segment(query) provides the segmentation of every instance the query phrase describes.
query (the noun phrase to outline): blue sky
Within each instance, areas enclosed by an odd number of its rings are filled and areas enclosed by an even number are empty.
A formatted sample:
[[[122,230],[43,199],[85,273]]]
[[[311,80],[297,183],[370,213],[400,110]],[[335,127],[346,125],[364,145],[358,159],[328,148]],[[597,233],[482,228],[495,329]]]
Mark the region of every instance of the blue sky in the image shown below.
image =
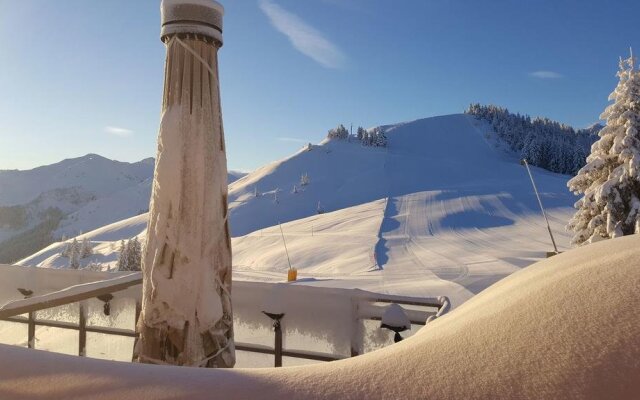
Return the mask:
[[[640,2],[636,1],[436,0],[226,0],[225,43],[219,55],[224,120],[230,169],[250,170],[292,153],[306,142],[319,142],[327,130],[338,123],[371,126],[463,111],[470,102],[494,103],[525,114],[546,116],[581,128],[596,121],[616,83],[617,57],[627,55],[630,45],[640,50]],[[0,0],[0,169],[25,169],[92,152],[127,162],[155,155],[162,85],[164,49],[159,39],[159,0]]]

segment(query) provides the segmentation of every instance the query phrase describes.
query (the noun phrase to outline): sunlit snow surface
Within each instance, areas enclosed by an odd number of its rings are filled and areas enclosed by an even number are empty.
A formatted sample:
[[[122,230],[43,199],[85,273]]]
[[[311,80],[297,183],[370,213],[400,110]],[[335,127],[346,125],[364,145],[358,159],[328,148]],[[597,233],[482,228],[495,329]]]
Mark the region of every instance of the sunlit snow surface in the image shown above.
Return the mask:
[[[13,346],[0,345],[0,376],[0,398],[165,399],[253,398],[268,399],[620,399],[634,399],[640,391],[640,345],[637,340],[640,327],[640,235],[633,235],[585,246],[545,260],[508,277],[449,313],[428,324],[412,337],[378,351],[345,360],[304,367],[260,369],[199,369],[109,362],[29,350]]]
[[[233,240],[234,280],[284,281],[288,264],[277,222],[282,222],[291,262],[299,271],[299,278],[307,285],[338,287],[356,287],[380,292],[418,296],[449,296],[455,307],[500,279],[542,258],[553,249],[530,182],[516,155],[507,153],[497,147],[488,126],[466,115],[450,115],[387,126],[388,149],[363,147],[356,141],[333,141],[303,149],[287,159],[270,164],[233,183],[229,192],[231,229],[236,236]],[[576,199],[566,188],[568,177],[532,168],[560,250],[568,249],[569,236],[563,227],[573,212],[572,205]],[[86,234],[96,245],[96,261],[114,267],[117,255],[115,242],[145,231],[146,214]],[[59,256],[60,244],[55,244],[19,263],[25,265],[60,268],[66,266],[68,260]],[[301,187],[300,176],[307,173],[310,184]],[[317,215],[318,201],[327,213]]]

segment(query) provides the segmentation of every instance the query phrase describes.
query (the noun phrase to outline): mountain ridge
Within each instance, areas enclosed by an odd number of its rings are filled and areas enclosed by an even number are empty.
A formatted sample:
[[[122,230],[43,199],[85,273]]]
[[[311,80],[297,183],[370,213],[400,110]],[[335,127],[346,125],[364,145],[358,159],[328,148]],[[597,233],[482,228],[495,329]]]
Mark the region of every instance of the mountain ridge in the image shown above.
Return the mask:
[[[151,157],[132,163],[112,160],[94,153],[67,159],[55,163],[26,170],[0,170],[0,262],[10,262],[21,258],[58,239],[75,235],[145,212],[148,208],[155,161]],[[228,180],[233,181],[245,174],[229,170]]]

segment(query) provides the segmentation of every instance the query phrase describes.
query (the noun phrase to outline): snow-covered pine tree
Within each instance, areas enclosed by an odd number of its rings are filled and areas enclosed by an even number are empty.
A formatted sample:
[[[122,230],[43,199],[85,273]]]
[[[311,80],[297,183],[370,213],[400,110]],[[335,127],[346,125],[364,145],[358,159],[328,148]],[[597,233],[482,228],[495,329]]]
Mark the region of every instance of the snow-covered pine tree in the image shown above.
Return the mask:
[[[385,134],[383,129],[378,127],[379,128],[376,128],[375,138],[376,142],[375,141],[375,146],[380,147],[386,147],[387,145],[387,139],[386,134]]]
[[[126,248],[127,270],[130,271],[141,271],[141,245],[136,236],[127,242]]]
[[[307,173],[303,173],[301,177],[300,184],[302,186],[306,186],[310,183],[310,179]]]
[[[471,104],[465,112],[489,123],[498,138],[512,150],[520,153],[522,158],[526,158],[530,164],[556,172],[574,175],[578,169],[582,167],[591,144],[595,142],[601,126],[597,124],[589,128],[576,131],[572,127],[551,120],[547,118],[531,118],[527,115],[513,114],[506,109],[492,105]],[[573,148],[580,148],[585,155],[585,158],[575,157]],[[571,158],[574,162],[568,162],[567,157]],[[578,161],[579,165],[574,164]]]
[[[119,255],[118,260],[116,265],[118,271],[124,271],[128,270],[127,257],[127,245],[126,245],[124,240],[121,240],[119,251]]]
[[[362,142],[364,138],[366,131],[364,128],[359,126],[357,129],[357,139],[361,141]]]
[[[345,126],[341,124],[337,127],[329,130],[327,136],[327,138],[332,139],[342,139],[340,140],[348,139],[349,133]]]
[[[635,59],[632,54],[627,60],[620,60],[619,83],[608,99],[614,102],[608,106],[599,118],[606,120],[606,125],[599,133],[600,139],[592,145],[591,153],[587,158],[587,163],[568,184],[571,191],[584,196],[575,204],[577,212],[570,221],[567,228],[575,233],[571,243],[578,245],[640,232],[640,73],[635,66]]]
[[[338,133],[338,138],[343,139],[341,140],[348,139],[349,135],[349,132],[344,125],[340,124],[337,129]]]
[[[80,256],[82,259],[86,258],[92,255],[93,254],[93,250],[91,245],[87,238],[84,238],[81,245]]]
[[[75,237],[71,245],[69,255],[69,268],[74,269],[79,269],[80,265],[80,248],[78,243]]]
[[[362,145],[364,146],[368,146],[370,142],[370,134],[369,132],[365,130],[365,131],[363,134]]]
[[[68,258],[70,254],[71,248],[71,243],[67,242],[64,247],[61,253],[59,254],[63,257],[67,257]]]
[[[102,271],[102,264],[100,264],[95,262],[91,262],[83,269],[86,270],[91,271],[95,271],[99,272]]]

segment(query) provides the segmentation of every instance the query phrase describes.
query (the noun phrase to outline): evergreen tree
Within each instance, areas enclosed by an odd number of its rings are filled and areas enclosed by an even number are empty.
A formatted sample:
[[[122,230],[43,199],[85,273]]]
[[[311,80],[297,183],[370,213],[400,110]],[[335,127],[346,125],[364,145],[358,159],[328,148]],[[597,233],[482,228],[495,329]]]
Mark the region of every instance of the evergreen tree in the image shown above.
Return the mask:
[[[307,173],[304,173],[301,177],[300,182],[300,186],[306,186],[310,183],[310,179]]]
[[[635,67],[635,60],[632,56],[625,60],[620,59],[619,82],[613,93],[608,98],[614,102],[605,109],[600,118],[606,120],[606,125],[599,133],[600,139],[593,144],[590,155],[586,159],[587,163],[568,184],[571,191],[584,196],[576,203],[577,212],[568,224],[568,229],[574,232],[572,243],[577,245],[640,232],[640,74]]]
[[[337,127],[329,130],[327,136],[327,138],[332,139],[339,139],[343,140],[348,139],[349,135],[348,131],[345,126],[341,124]]]
[[[82,259],[86,258],[92,255],[93,254],[93,250],[91,245],[87,238],[84,238],[81,245],[80,256]]]
[[[84,270],[93,271],[102,271],[102,264],[97,263],[93,262],[90,262],[84,269]]]
[[[375,135],[376,140],[375,142],[375,146],[380,147],[386,147],[387,145],[387,138],[382,128],[376,128]]]
[[[584,158],[580,161],[580,156],[576,157],[574,153],[578,147],[585,155],[597,138],[597,132],[601,129],[601,125],[596,124],[589,128],[577,131],[569,126],[544,118],[537,118],[531,119],[528,115],[512,114],[507,109],[491,105],[471,104],[465,112],[490,124],[497,137],[515,152],[519,152],[522,158],[526,158],[530,164],[556,172],[566,174],[573,174],[584,165]],[[575,161],[579,161],[577,166]]]
[[[127,242],[126,248],[127,270],[130,271],[141,271],[141,246],[136,236]]]
[[[364,138],[366,131],[363,127],[358,127],[357,130],[357,139],[361,141],[362,142]]]
[[[71,250],[71,243],[69,242],[67,242],[64,247],[63,251],[61,252],[61,256],[64,257],[69,257]]]
[[[126,245],[124,240],[121,240],[119,251],[119,255],[117,263],[117,270],[121,271],[125,271],[128,270],[127,248],[127,245]]]
[[[80,260],[80,250],[79,245],[76,239],[74,238],[73,242],[71,244],[69,254],[69,268],[74,269],[79,269],[80,265],[79,258]]]

